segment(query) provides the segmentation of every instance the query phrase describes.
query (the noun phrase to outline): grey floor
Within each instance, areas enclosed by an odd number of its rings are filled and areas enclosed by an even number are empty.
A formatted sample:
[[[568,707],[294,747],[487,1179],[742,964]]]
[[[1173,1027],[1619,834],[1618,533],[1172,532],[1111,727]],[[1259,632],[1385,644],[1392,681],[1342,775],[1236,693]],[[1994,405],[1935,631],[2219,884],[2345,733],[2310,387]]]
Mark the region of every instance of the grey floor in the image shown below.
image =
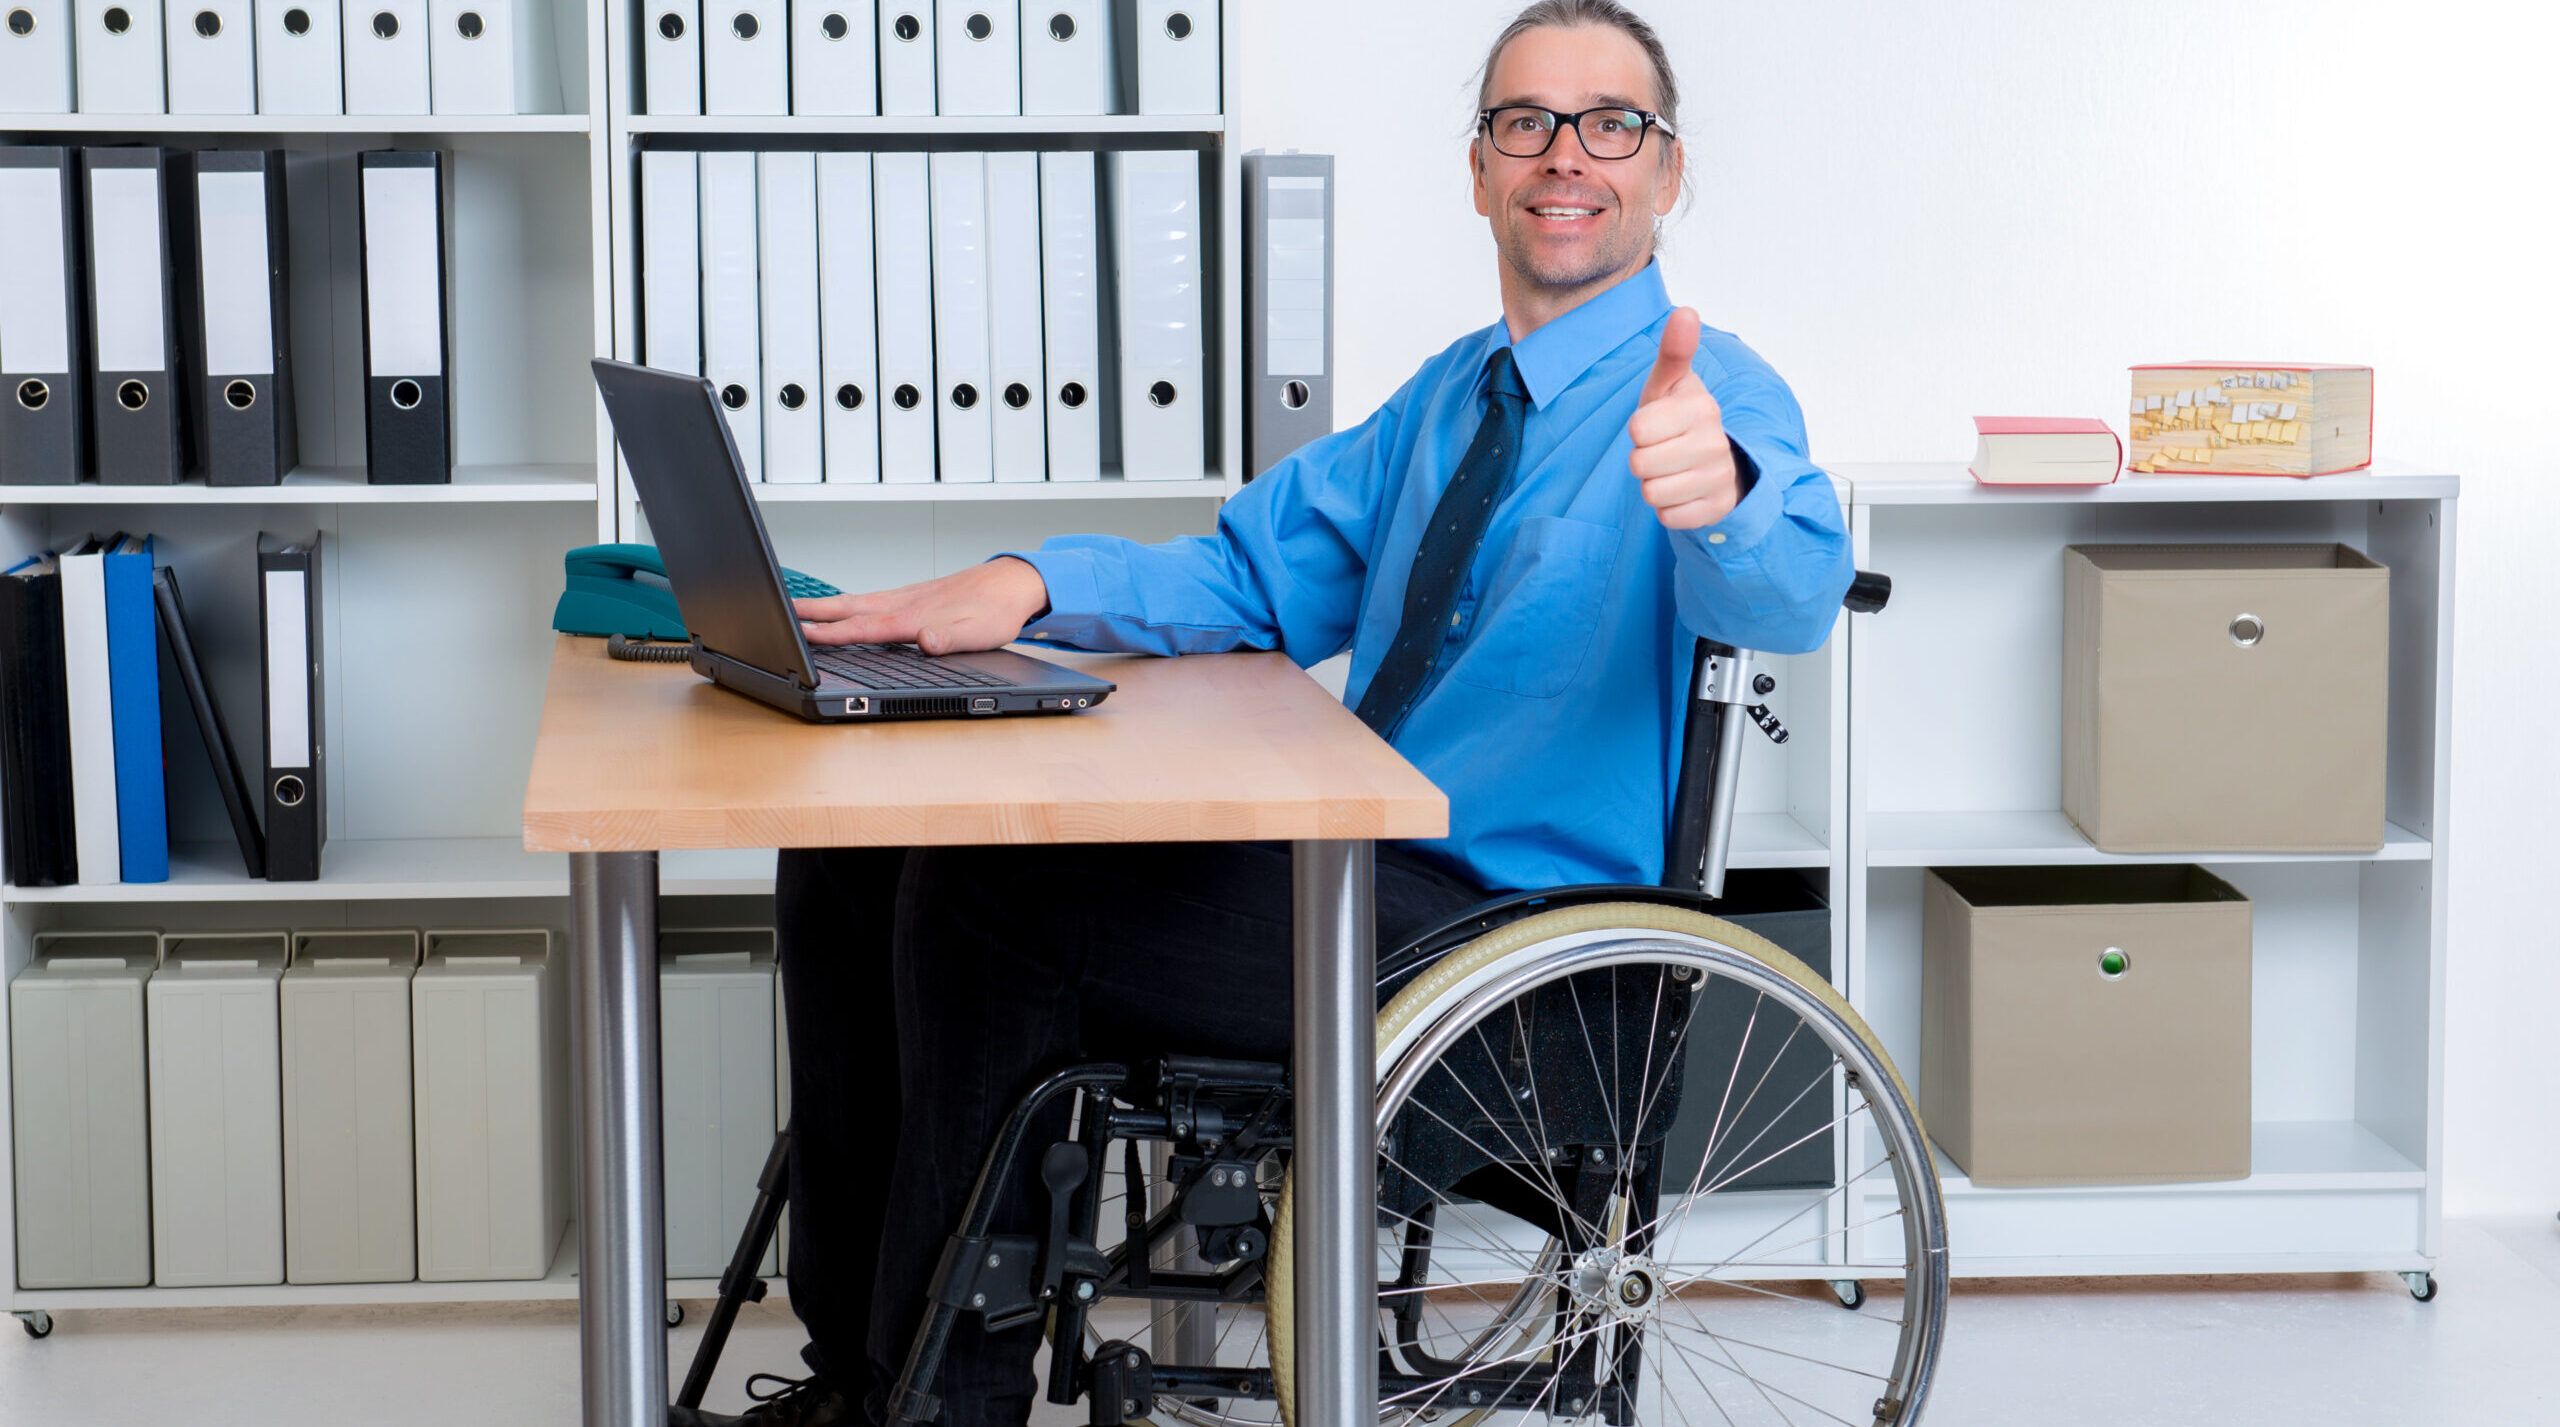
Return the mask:
[[[2254,1279],[1961,1282],[1954,1299],[1940,1387],[1927,1420],[1970,1427],[2076,1424],[2459,1424],[2560,1422],[2560,1223],[2540,1219],[2452,1223],[2436,1303],[2414,1304],[2396,1277],[2355,1275]],[[64,1313],[45,1342],[0,1328],[0,1424],[191,1425],[359,1424],[496,1427],[577,1422],[574,1313],[563,1305],[431,1309]],[[752,1308],[732,1341],[714,1406],[739,1406],[738,1385],[749,1370],[793,1372],[799,1338],[786,1309]],[[669,1335],[679,1373],[697,1334],[692,1325]],[[1066,1427],[1082,1415],[1054,1408],[1041,1427]]]

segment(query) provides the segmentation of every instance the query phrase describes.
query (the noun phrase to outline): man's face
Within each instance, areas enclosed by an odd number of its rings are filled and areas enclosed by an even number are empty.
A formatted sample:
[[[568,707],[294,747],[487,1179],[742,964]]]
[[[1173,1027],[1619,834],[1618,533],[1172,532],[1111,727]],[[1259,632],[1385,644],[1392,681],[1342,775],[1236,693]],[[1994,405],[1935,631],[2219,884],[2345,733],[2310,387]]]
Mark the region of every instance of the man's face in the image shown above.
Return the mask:
[[[1679,190],[1678,146],[1657,130],[1648,130],[1641,150],[1627,160],[1593,160],[1572,128],[1560,127],[1545,155],[1517,159],[1497,152],[1480,130],[1470,149],[1476,207],[1487,216],[1504,263],[1522,279],[1542,287],[1582,287],[1639,265],[1651,253],[1654,219],[1669,212]],[[1562,114],[1603,106],[1654,110],[1657,102],[1650,64],[1638,43],[1612,26],[1532,28],[1504,47],[1488,79],[1485,107],[1529,103]]]

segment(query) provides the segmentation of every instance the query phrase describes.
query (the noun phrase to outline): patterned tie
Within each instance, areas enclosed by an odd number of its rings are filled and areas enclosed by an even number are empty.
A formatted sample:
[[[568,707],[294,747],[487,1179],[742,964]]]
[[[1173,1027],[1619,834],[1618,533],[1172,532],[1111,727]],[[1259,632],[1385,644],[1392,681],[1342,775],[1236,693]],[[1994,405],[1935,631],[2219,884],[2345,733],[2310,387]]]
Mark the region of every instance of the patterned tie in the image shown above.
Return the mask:
[[[1489,407],[1467,452],[1433,512],[1409,573],[1399,631],[1361,698],[1356,715],[1382,736],[1391,740],[1434,674],[1451,625],[1458,593],[1484,537],[1490,514],[1508,485],[1516,464],[1529,397],[1509,347],[1494,353],[1488,364]]]

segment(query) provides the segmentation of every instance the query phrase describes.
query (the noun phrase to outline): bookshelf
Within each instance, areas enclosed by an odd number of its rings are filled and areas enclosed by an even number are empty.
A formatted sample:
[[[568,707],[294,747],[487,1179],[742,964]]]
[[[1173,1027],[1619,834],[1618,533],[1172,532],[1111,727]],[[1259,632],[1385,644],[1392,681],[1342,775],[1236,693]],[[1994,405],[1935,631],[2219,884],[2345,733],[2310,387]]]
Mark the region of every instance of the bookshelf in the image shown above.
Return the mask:
[[[635,210],[638,155],[644,148],[1181,148],[1201,155],[1210,242],[1211,478],[1194,482],[760,487],[782,558],[852,588],[919,579],[1064,530],[1104,530],[1152,540],[1210,529],[1243,461],[1236,27],[1224,34],[1228,113],[1194,117],[947,118],[681,117],[634,114],[632,7],[591,0],[554,5],[566,113],[523,115],[0,115],[0,144],[159,143],[173,148],[262,147],[286,150],[295,391],[304,463],[277,487],[0,486],[0,553],[14,560],[96,530],[152,532],[185,588],[190,616],[237,747],[254,762],[260,703],[253,548],[259,530],[322,529],[329,843],[317,882],[246,880],[183,703],[168,704],[173,875],[158,884],[0,889],[0,981],[27,965],[37,933],[57,929],[544,925],[566,937],[566,859],[522,850],[519,809],[552,641],[547,622],[566,548],[648,536],[587,372],[589,358],[638,353]],[[355,155],[379,147],[441,148],[452,156],[449,297],[457,468],[449,486],[373,486],[365,480]],[[543,1279],[519,1282],[43,1290],[16,1287],[14,1174],[0,1176],[0,1310],[427,1303],[573,1298],[575,1226]],[[770,852],[672,859],[662,878],[667,926],[769,915]],[[677,1281],[671,1295],[708,1298],[715,1284]],[[0,1121],[9,1114],[6,1056],[0,1056]]]

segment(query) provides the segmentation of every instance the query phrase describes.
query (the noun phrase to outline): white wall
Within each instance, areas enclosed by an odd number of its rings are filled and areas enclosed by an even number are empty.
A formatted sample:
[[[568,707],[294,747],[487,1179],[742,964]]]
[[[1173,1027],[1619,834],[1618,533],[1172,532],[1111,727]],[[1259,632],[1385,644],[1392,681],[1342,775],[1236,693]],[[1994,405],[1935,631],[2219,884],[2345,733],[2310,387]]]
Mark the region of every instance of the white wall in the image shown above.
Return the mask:
[[[2560,9],[2519,0],[2225,0],[1790,0],[1765,4],[1634,0],[1663,31],[1682,82],[1697,203],[1670,231],[1665,259],[1674,296],[1751,343],[1791,380],[1807,413],[1817,460],[1966,459],[1975,412],[2120,415],[2131,363],[2218,355],[2356,362],[2377,367],[2379,450],[2462,473],[2447,1148],[2451,1213],[2560,1209],[2560,965],[2554,800],[2560,797],[2553,552],[2560,539],[2560,261],[2555,261],[2553,180],[2560,175]],[[1462,154],[1477,64],[1512,0],[1228,0],[1242,27],[1245,141],[1339,155],[1337,419],[1356,422],[1447,341],[1498,316],[1492,243],[1467,198]]]

